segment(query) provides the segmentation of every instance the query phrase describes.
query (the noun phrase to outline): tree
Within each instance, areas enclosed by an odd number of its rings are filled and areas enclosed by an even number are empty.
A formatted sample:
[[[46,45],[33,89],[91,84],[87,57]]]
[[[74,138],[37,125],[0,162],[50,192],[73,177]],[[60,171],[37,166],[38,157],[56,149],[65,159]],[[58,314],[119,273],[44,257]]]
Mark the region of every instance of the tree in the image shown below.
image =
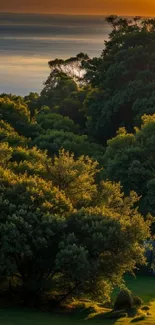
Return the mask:
[[[0,120],[0,142],[6,142],[13,147],[19,145],[26,146],[28,142],[27,139],[22,136],[21,136],[15,131],[13,127],[12,127],[7,123],[2,120]]]
[[[97,144],[90,141],[86,135],[79,135],[72,132],[66,132],[62,130],[47,130],[46,134],[42,134],[35,139],[32,143],[33,146],[36,146],[42,150],[47,150],[50,157],[51,157],[55,154],[59,154],[58,153],[60,149],[65,149],[65,150],[75,154],[76,157],[78,157],[85,154],[91,157],[100,161],[102,161],[104,151],[103,147]]]
[[[140,127],[140,118],[145,113],[150,114],[154,114],[155,100],[154,90],[155,84],[155,66],[154,61],[155,53],[154,49],[155,33],[154,20],[150,19],[146,20],[139,20],[136,18],[131,21],[117,17],[110,16],[107,20],[112,26],[112,30],[109,36],[109,40],[105,42],[105,47],[101,57],[88,60],[85,64],[87,82],[92,86],[92,91],[90,91],[85,104],[86,113],[88,121],[87,123],[88,133],[93,135],[100,143],[105,143],[106,140],[114,136],[119,127],[124,127],[131,133],[135,125]]]
[[[78,208],[89,205],[92,200],[97,189],[95,182],[95,176],[97,173],[97,162],[93,162],[89,157],[82,156],[75,160],[74,154],[69,154],[69,152],[65,152],[64,150],[60,150],[58,158],[56,155],[53,159],[53,162],[49,169],[51,179],[54,185],[64,192],[71,202],[74,207]]]
[[[64,73],[72,79],[78,84],[81,84],[79,83],[83,82],[83,76],[85,72],[85,71],[83,68],[83,62],[87,62],[89,60],[89,56],[88,55],[83,53],[80,53],[75,56],[77,57],[71,57],[65,60],[61,59],[57,59],[49,61],[49,66],[51,70],[51,74],[55,73],[56,72]]]
[[[0,164],[0,215],[0,275],[5,275],[9,277],[15,276],[20,279],[23,289],[30,292],[36,292],[44,287],[44,282],[52,269],[54,255],[59,242],[63,237],[65,226],[65,214],[72,210],[71,202],[66,198],[64,193],[57,188],[53,186],[52,182],[35,175],[29,177],[26,173],[22,175],[13,173],[9,168],[10,162],[10,153],[4,143],[1,147],[1,152],[8,152],[7,157]]]
[[[5,167],[10,160],[12,156],[12,151],[13,151],[11,147],[9,147],[8,143],[1,143],[0,146],[0,165],[4,167]]]
[[[120,129],[117,136],[111,140],[108,141],[108,145],[104,157],[104,167],[103,176],[113,181],[120,181],[126,194],[131,190],[135,190],[141,198],[140,201],[140,209],[145,216],[149,212],[154,215],[155,213],[155,206],[153,198],[155,171],[155,163],[154,165],[155,157],[154,147],[155,139],[155,115],[152,116],[144,115],[142,119],[143,123],[142,124],[141,129],[135,128],[136,133],[134,134],[127,133],[124,129]]]
[[[41,126],[42,129],[47,130],[53,130],[53,129],[61,131],[60,130],[71,132],[78,132],[78,126],[74,124],[73,119],[72,121],[69,117],[63,116],[60,114],[55,113],[51,113],[51,111],[50,110],[45,113],[44,110],[40,110],[40,111],[36,116],[37,123]]]
[[[97,163],[84,156],[77,159],[71,154],[60,151],[59,156],[52,159],[48,158],[47,154],[35,148],[27,150],[21,147],[11,148],[5,144],[0,144],[1,156],[0,171],[0,275],[17,278],[22,290],[22,294],[26,300],[37,299],[33,296],[49,287],[54,296],[57,291],[57,298],[59,302],[71,295],[76,294],[80,295],[93,293],[97,300],[99,286],[104,292],[105,284],[109,286],[120,283],[122,277],[127,270],[131,271],[136,267],[136,263],[143,263],[145,259],[143,242],[149,235],[150,222],[144,220],[135,207],[138,198],[135,193],[131,193],[129,197],[125,197],[119,184],[108,182],[96,183],[96,177],[98,173]]]
[[[41,92],[40,100],[41,106],[46,105],[50,107],[51,109],[58,105],[74,91],[77,91],[77,86],[73,79],[63,72],[60,72],[56,70],[56,71],[51,72],[45,83],[45,87],[44,88]]]
[[[39,104],[39,94],[37,93],[30,92],[30,94],[29,95],[24,97],[24,99],[26,103],[27,104],[30,111],[31,118],[34,117],[35,113],[38,108]]]
[[[27,107],[26,104],[17,103],[17,102],[8,98],[0,98],[0,115],[1,119],[10,124],[15,130],[17,132],[21,135],[23,135],[23,128],[25,128],[28,124],[30,120],[30,115]]]
[[[27,105],[22,99],[22,101],[18,99],[10,97],[10,98],[5,96],[5,97],[0,98],[0,118],[5,122],[9,124],[19,135],[24,136],[28,138],[32,138],[32,139],[38,135],[41,130],[39,126],[34,120],[30,121],[30,113]]]
[[[101,214],[99,211],[87,212],[82,210],[77,213],[72,215],[68,220],[68,228],[69,234],[74,233],[62,243],[60,253],[58,254],[59,260],[58,264],[65,272],[66,285],[70,286],[70,289],[80,287],[81,292],[89,292],[89,297],[92,295],[98,299],[98,288],[100,282],[100,289],[102,288],[103,295],[101,296],[102,302],[106,294],[103,289],[106,282],[110,286],[120,285],[122,277],[126,272],[130,272],[136,267],[136,263],[140,263],[144,262],[144,252],[143,241],[145,237],[149,236],[149,222],[147,225],[141,215],[135,210],[131,210],[129,215],[125,214],[111,215],[110,211],[105,214]],[[73,282],[69,282],[71,278]]]
[[[66,98],[62,101],[57,109],[58,111],[61,115],[70,117],[76,124],[79,124],[82,130],[82,132],[85,128],[86,118],[84,108],[84,104],[88,91],[87,87],[79,89],[76,91],[72,92],[68,98]]]
[[[38,103],[38,108],[45,105],[49,107],[52,111],[52,113],[59,113],[65,116],[69,117],[77,124],[78,124],[84,128],[85,126],[85,114],[83,109],[83,105],[87,92],[87,87],[85,84],[83,76],[84,76],[83,62],[86,62],[89,58],[86,54],[80,53],[75,57],[66,60],[58,59],[48,62],[51,69],[51,72],[46,82],[45,81],[45,86],[41,93]]]
[[[17,146],[19,147],[13,148],[11,159],[9,166],[10,169],[16,173],[14,174],[22,174],[33,175],[37,175],[47,180],[49,180],[49,174],[48,167],[51,163],[51,159],[47,156],[47,153],[40,150],[35,147],[31,148],[26,147],[26,148]]]

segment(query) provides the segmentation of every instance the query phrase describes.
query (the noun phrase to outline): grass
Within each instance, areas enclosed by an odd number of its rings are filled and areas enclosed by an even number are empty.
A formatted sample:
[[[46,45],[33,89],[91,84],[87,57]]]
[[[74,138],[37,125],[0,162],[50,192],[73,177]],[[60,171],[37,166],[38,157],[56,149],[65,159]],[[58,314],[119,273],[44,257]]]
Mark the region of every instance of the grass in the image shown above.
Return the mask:
[[[127,276],[125,280],[126,280],[127,287],[132,291],[134,295],[138,296],[143,300],[145,304],[149,303],[154,300],[155,300],[155,276],[138,276],[135,278],[131,276]]]
[[[6,308],[4,309],[0,309],[0,325],[74,325],[98,325],[96,324],[111,325],[115,323],[108,321],[107,321],[103,323],[103,321],[99,322],[98,321],[94,319],[93,321],[87,321],[83,319],[76,319],[75,317],[58,315],[53,315],[49,313],[44,312],[32,311],[24,309],[10,309]]]
[[[131,321],[132,319],[123,318],[117,321],[113,320],[106,320],[95,318],[89,321],[77,319],[71,317],[58,315],[53,315],[49,313],[40,312],[36,311],[32,311],[24,309],[23,310],[17,309],[9,309],[5,308],[7,309],[0,309],[0,324],[3,325],[74,325],[101,325],[99,324],[106,325],[127,325],[132,324]],[[155,325],[155,303],[153,303],[150,310],[151,315],[147,318],[144,320],[135,323],[135,324],[146,325]]]
[[[32,311],[24,309],[23,310],[17,309],[9,309],[5,308],[7,309],[0,309],[0,324],[3,325],[53,325],[69,325],[73,324],[73,319],[70,317],[57,315],[53,315],[49,313],[34,311]],[[77,325],[82,325],[87,323],[85,321],[75,320],[74,318],[74,324]]]
[[[118,325],[127,325],[131,324],[144,325],[155,325],[155,302],[153,302],[150,304],[150,308],[149,313],[151,315],[146,315],[145,319],[144,320],[142,316],[140,320],[140,316],[138,322],[138,318],[137,316],[137,321],[135,322],[133,322],[133,318],[131,319],[122,319],[118,321],[115,323],[113,324]]]
[[[155,277],[151,276],[139,276],[136,278],[129,276],[125,278],[128,289],[132,290],[134,295],[141,297],[145,305],[149,304],[150,310],[146,311],[142,310],[140,312],[140,316],[135,319],[134,323],[130,323],[133,321],[133,318],[122,318],[118,321],[114,320],[109,320],[103,319],[101,314],[102,310],[97,306],[92,308],[96,308],[94,314],[90,305],[86,306],[86,310],[78,310],[73,316],[53,314],[51,313],[41,312],[24,309],[19,309],[4,308],[0,309],[0,325],[74,325],[100,325],[98,324],[107,325],[127,325],[131,324],[148,325],[155,325]],[[84,320],[89,313],[93,314],[92,319]],[[113,298],[114,298],[118,291],[115,291]],[[149,313],[149,315],[146,314]]]
[[[132,276],[127,276],[125,279],[126,286],[130,289],[135,296],[138,296],[143,300],[144,304],[149,305],[150,309],[145,311],[143,310],[140,311],[140,315],[136,317],[135,321],[133,323],[133,318],[123,318],[118,320],[113,323],[115,325],[127,325],[131,324],[148,325],[155,325],[155,276],[137,276],[136,278]],[[114,299],[117,293],[117,289],[113,295],[113,299]],[[110,324],[103,321],[102,320],[102,324],[105,325]]]
[[[103,325],[129,325],[133,324],[142,325],[155,325],[155,301],[151,303],[150,304],[149,314],[147,316],[147,312],[141,311],[140,309],[139,314],[134,317],[130,318],[125,317],[121,318],[118,320],[106,320],[102,318],[102,315],[96,315],[92,321],[92,325],[102,324]],[[82,322],[81,324],[83,325]]]

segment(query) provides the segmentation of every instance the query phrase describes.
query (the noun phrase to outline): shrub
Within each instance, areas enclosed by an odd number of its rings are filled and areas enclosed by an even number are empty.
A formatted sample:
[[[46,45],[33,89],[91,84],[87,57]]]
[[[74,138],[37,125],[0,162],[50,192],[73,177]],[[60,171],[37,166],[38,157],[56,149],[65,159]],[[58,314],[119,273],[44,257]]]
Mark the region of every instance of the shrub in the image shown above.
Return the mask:
[[[127,309],[128,317],[135,317],[137,315],[138,311],[138,307],[134,306],[134,307]]]
[[[118,295],[115,302],[114,306],[114,310],[131,309],[133,305],[133,299],[131,294],[129,290],[125,289],[123,290],[121,290]]]
[[[142,306],[142,302],[141,298],[137,296],[133,296],[133,302],[134,306],[138,307]]]

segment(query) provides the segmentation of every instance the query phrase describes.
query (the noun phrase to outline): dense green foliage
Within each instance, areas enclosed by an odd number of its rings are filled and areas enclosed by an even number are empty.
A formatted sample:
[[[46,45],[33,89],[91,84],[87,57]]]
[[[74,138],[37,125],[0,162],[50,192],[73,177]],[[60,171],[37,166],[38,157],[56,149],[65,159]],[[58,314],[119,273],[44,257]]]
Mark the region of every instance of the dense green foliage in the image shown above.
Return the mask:
[[[0,257],[0,271],[2,276],[17,277],[26,292],[30,290],[35,293],[48,286],[56,290],[58,296],[66,295],[79,287],[78,293],[87,292],[95,295],[102,287],[109,286],[113,283],[118,283],[125,272],[133,269],[137,263],[144,262],[144,248],[142,242],[149,234],[149,223],[145,222],[143,218],[134,207],[137,197],[135,193],[130,193],[130,197],[125,199],[119,185],[108,182],[96,183],[95,178],[97,171],[97,163],[85,156],[75,159],[73,154],[61,150],[58,157],[50,158],[44,153],[35,148],[31,149],[19,147],[11,147],[6,143],[1,143],[0,183],[0,205],[1,209],[0,220],[0,238],[1,242]]]
[[[89,134],[93,134],[96,139],[102,143],[116,134],[119,127],[125,127],[128,131],[132,131],[135,125],[140,126],[140,117],[144,114],[150,114],[155,113],[155,95],[154,91],[155,83],[155,52],[154,48],[155,38],[155,23],[154,19],[142,20],[135,19],[131,21],[113,16],[108,18],[108,21],[111,22],[112,28],[109,40],[105,42],[105,47],[100,58],[94,58],[85,63],[87,71],[86,78],[92,86],[91,90],[86,101],[86,110],[88,118],[87,126]]]
[[[125,129],[120,129],[116,137],[108,141],[108,145],[104,157],[104,173],[106,177],[114,181],[120,181],[126,193],[128,193],[131,189],[136,191],[139,196],[141,196],[140,203],[140,208],[142,212],[146,214],[149,212],[155,215],[154,187],[155,181],[155,154],[154,150],[155,140],[155,115],[150,116],[145,114],[142,119],[142,125],[140,129],[136,128],[134,134],[125,132]]]
[[[11,288],[28,300],[36,295],[49,290],[52,298],[60,302],[72,295],[90,297],[103,301],[109,298],[112,287],[120,284],[125,273],[134,271],[137,266],[145,263],[145,250],[144,241],[150,238],[151,217],[148,213],[155,215],[155,201],[154,197],[155,179],[155,97],[154,93],[155,79],[155,67],[154,63],[155,53],[155,20],[140,20],[136,18],[132,21],[112,16],[106,19],[113,27],[101,57],[91,59],[85,54],[81,53],[72,59],[49,61],[51,72],[40,95],[33,92],[24,97],[2,94],[0,99],[0,278],[10,284]]]

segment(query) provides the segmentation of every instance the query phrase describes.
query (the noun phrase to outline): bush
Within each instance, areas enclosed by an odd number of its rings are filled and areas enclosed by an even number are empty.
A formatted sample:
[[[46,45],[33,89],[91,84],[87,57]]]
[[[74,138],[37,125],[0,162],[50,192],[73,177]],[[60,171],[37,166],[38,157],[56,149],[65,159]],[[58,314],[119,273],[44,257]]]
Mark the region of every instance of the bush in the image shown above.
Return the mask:
[[[127,310],[128,316],[129,317],[135,317],[137,315],[138,309],[135,305],[134,307],[130,308]]]
[[[125,290],[121,290],[116,299],[114,306],[114,310],[130,309],[132,308],[134,303],[133,304],[133,299],[131,294],[129,290],[125,289],[127,290],[123,289]]]
[[[140,297],[136,296],[133,297],[133,302],[134,306],[138,307],[142,306],[142,301]]]

